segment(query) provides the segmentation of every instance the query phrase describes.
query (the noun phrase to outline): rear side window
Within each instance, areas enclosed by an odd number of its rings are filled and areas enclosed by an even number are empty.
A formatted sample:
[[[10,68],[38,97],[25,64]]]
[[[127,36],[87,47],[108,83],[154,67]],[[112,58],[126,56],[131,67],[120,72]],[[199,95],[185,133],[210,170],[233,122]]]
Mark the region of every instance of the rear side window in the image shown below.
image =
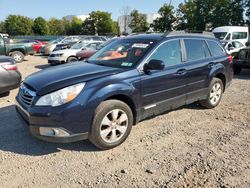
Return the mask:
[[[247,39],[247,32],[233,32],[232,38],[233,40],[238,39]]]
[[[210,53],[206,44],[204,40],[190,39],[184,39],[185,47],[186,49],[187,61],[192,61],[204,59],[210,57],[211,57]]]
[[[214,41],[207,41],[209,46],[209,48],[211,52],[213,57],[223,56],[225,53],[221,46],[216,42]]]

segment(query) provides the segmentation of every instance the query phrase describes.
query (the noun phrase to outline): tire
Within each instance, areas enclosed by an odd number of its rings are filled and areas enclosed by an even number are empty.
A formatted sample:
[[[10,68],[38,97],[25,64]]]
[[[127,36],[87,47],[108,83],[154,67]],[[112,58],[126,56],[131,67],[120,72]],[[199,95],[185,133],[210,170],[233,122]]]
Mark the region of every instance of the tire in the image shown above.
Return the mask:
[[[0,94],[0,97],[5,97],[9,96],[10,92],[9,90],[8,92],[7,92]]]
[[[132,128],[133,122],[133,114],[129,106],[126,104],[118,100],[109,100],[101,103],[97,108],[95,112],[95,114],[92,126],[89,134],[89,138],[92,143],[98,148],[102,150],[105,150],[113,148],[121,144],[126,140],[130,133]]]
[[[18,51],[13,51],[15,52],[11,52],[11,58],[12,56],[17,63],[21,63],[24,59],[24,54],[22,52]]]
[[[79,60],[75,57],[70,57],[67,59],[67,63],[70,63],[78,61]]]
[[[239,67],[234,67],[234,73],[235,75],[239,75],[242,69]]]
[[[223,94],[224,87],[223,82],[219,79],[214,77],[211,83],[208,91],[209,91],[207,99],[199,101],[200,105],[206,108],[210,109],[214,108],[219,105],[220,102]]]

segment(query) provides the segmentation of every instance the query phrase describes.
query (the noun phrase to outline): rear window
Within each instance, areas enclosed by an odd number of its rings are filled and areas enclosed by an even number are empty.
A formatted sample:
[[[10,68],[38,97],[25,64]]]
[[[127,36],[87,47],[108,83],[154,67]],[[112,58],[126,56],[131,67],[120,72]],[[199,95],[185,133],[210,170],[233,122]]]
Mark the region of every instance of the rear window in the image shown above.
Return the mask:
[[[232,37],[233,40],[238,39],[247,39],[247,32],[233,32]]]
[[[207,41],[211,52],[213,57],[223,56],[225,53],[221,46],[216,42],[214,41],[209,41],[211,40]]]
[[[204,59],[210,57],[211,57],[209,50],[204,40],[190,39],[184,39],[184,41],[186,49],[187,61],[191,61]]]

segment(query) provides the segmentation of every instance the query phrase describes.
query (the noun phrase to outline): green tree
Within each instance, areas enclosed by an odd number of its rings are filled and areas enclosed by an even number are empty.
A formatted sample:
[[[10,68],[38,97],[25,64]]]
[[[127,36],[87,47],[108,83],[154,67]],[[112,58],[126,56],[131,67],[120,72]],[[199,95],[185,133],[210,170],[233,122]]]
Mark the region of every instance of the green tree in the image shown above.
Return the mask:
[[[7,33],[10,35],[14,36],[19,35],[31,35],[33,32],[32,28],[33,24],[33,20],[27,17],[16,15],[9,15],[6,19],[4,25],[5,28]]]
[[[164,4],[160,9],[158,12],[159,13],[161,17],[157,18],[151,25],[151,27],[155,30],[153,31],[162,32],[169,31],[173,30],[175,22],[177,21],[175,14],[174,7],[168,4]]]
[[[113,21],[112,24],[112,33],[118,35],[120,35],[120,29],[118,23],[119,22]]]
[[[33,30],[34,34],[41,35],[48,35],[49,33],[49,28],[47,22],[44,18],[40,17],[37,17],[34,21]]]
[[[82,27],[83,21],[80,19],[76,17],[73,17],[71,22],[69,22],[69,26],[67,31],[66,34],[69,35],[78,35],[82,34]]]
[[[245,11],[244,7],[245,3],[244,0],[232,0],[231,3],[230,14],[231,12],[230,17],[230,24],[232,25],[239,26],[243,26],[245,24],[244,17],[244,11]],[[249,4],[249,1],[248,2]]]
[[[149,27],[148,26],[147,19],[145,14],[141,14],[137,11],[139,10],[133,10],[130,14],[131,18],[131,22],[130,22],[129,26],[132,30],[132,32],[144,32],[148,31]]]
[[[50,33],[50,35],[64,35],[66,34],[65,30],[65,26],[62,20],[57,19],[55,18],[51,18],[48,22],[49,29]]]
[[[87,18],[83,23],[82,27],[82,31],[84,35],[94,35],[96,34],[95,25],[95,21],[93,19],[89,18]]]
[[[0,33],[5,33],[6,31],[4,26],[4,22],[0,22]]]
[[[111,16],[111,14],[107,12],[99,11],[94,11],[90,13],[90,17],[86,19],[84,23],[83,24],[83,34],[95,34],[102,35],[110,33],[112,33],[112,28],[113,22]]]

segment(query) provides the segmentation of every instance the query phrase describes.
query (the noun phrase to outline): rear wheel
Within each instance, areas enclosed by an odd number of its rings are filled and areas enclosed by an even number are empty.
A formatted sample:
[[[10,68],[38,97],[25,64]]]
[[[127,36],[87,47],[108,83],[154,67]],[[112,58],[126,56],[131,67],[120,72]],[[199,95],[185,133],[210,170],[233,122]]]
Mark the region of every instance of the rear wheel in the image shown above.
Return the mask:
[[[133,115],[131,110],[129,106],[122,102],[117,100],[109,100],[103,102],[98,106],[96,110],[95,115],[89,137],[92,143],[100,149],[104,150],[113,148],[123,143],[126,139],[130,133],[132,127],[133,121]]]
[[[67,63],[70,63],[78,61],[79,60],[75,57],[70,57],[67,59]]]
[[[220,103],[222,96],[223,92],[223,88],[224,88],[223,84],[221,80],[217,78],[213,78],[213,79],[210,85],[209,89],[209,93],[207,99],[199,101],[200,105],[209,109],[214,108]]]
[[[239,67],[234,67],[234,73],[235,75],[239,75],[241,71],[241,68]]]
[[[24,54],[22,52],[18,51],[13,51],[15,52],[11,52],[11,58],[12,56],[17,63],[21,63],[24,59]]]

